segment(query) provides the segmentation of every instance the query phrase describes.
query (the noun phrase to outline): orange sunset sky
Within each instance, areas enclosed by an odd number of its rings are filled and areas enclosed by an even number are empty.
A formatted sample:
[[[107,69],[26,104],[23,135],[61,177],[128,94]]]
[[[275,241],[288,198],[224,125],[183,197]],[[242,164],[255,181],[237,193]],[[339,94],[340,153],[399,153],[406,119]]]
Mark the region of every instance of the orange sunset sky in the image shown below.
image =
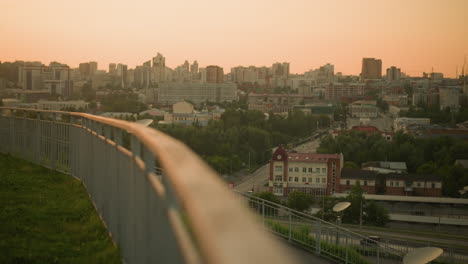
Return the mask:
[[[51,61],[58,61],[76,68],[80,62],[97,61],[100,69],[106,69],[109,62],[124,63],[133,68],[161,52],[165,56],[167,66],[174,67],[186,61],[198,60],[201,67],[212,64],[222,66],[228,73],[231,67],[241,65],[271,66],[273,62],[291,62],[291,73],[301,73],[329,62],[335,65],[335,71],[347,74],[359,74],[363,57],[377,57],[383,60],[383,71],[393,64],[412,76],[419,76],[424,71],[442,72],[447,76],[454,78],[457,64],[460,74],[464,55],[468,53],[468,0],[270,0],[201,0],[197,1],[187,0],[133,0],[129,1],[87,0],[0,0],[0,61],[29,60],[39,60],[47,64]]]

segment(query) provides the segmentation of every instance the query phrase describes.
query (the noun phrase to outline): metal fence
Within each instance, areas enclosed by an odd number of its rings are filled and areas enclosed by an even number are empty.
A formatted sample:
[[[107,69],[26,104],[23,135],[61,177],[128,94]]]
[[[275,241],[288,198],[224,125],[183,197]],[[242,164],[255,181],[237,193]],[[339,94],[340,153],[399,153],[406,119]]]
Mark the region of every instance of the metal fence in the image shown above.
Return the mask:
[[[388,239],[379,236],[378,241],[372,239],[371,236],[364,236],[338,225],[328,222],[309,214],[303,213],[275,203],[241,192],[235,191],[256,213],[260,215],[265,228],[273,232],[279,236],[305,249],[316,253],[337,263],[401,263],[404,256],[409,252],[418,248],[430,246],[436,246],[441,248],[445,251],[436,261],[443,263],[468,263],[468,252],[466,251],[443,246],[427,241],[427,243],[403,241]]]
[[[218,175],[196,155],[183,144],[158,131],[133,123],[81,113],[10,108],[2,107],[0,118],[0,153],[9,154],[71,175],[82,181],[113,240],[119,247],[124,263],[298,263],[289,250],[266,233],[251,212],[236,199],[236,195],[229,191]]]
[[[388,244],[360,235],[342,227],[320,219],[311,215],[297,211],[281,205],[247,194],[236,191],[254,211],[260,215],[265,228],[296,245],[337,263],[348,263],[352,264],[369,263],[401,263],[405,253],[395,248]]]

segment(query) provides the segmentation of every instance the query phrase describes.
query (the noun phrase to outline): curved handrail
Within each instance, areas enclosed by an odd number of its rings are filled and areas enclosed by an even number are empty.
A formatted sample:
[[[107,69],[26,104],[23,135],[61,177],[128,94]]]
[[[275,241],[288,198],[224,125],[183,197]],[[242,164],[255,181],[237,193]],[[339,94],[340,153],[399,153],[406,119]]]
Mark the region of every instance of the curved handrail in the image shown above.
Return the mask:
[[[265,233],[251,212],[241,202],[236,199],[235,194],[229,192],[226,185],[214,171],[191,150],[181,142],[154,129],[138,124],[120,120],[83,113],[6,107],[0,107],[0,110],[16,112],[30,112],[65,115],[83,118],[116,128],[128,131],[138,139],[158,160],[165,173],[165,178],[170,184],[176,197],[189,220],[189,224],[194,235],[196,246],[200,253],[203,263],[224,263],[228,264],[241,263],[297,263],[295,257],[290,254],[288,249]]]

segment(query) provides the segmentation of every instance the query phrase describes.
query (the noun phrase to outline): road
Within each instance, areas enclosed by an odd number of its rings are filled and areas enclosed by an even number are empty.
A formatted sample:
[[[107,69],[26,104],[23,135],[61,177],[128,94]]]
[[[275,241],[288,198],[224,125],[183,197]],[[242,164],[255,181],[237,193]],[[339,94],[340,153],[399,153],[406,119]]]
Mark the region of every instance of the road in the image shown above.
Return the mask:
[[[267,191],[269,187],[267,187],[269,174],[269,164],[266,164],[258,169],[250,175],[243,177],[239,181],[235,183],[235,189],[241,192],[250,192],[248,191],[258,192]],[[295,147],[295,150],[301,153],[305,153],[310,152],[315,153],[320,144],[320,138],[318,138]]]

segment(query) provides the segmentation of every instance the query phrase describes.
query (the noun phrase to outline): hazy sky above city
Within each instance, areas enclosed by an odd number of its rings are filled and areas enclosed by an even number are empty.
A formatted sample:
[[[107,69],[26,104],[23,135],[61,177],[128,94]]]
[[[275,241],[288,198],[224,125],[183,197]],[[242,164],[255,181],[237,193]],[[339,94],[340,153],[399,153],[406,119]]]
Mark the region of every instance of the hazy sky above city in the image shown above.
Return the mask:
[[[454,77],[457,64],[460,73],[464,55],[468,53],[468,0],[265,0],[238,0],[234,1],[212,0],[125,0],[85,0],[75,1],[53,0],[0,0],[0,57],[0,61],[27,60],[39,60],[45,63],[55,60],[75,67],[81,62],[97,60],[101,69],[106,69],[109,62],[124,63],[133,68],[161,52],[166,58],[166,65],[172,68],[181,64],[186,60],[198,60],[201,67],[212,64],[224,67],[226,73],[234,66],[243,65],[270,66],[274,62],[290,62],[292,73],[301,73],[329,62],[335,65],[335,71],[347,74],[359,74],[363,57],[376,57],[383,60],[383,69],[394,65],[413,76],[432,70]]]

